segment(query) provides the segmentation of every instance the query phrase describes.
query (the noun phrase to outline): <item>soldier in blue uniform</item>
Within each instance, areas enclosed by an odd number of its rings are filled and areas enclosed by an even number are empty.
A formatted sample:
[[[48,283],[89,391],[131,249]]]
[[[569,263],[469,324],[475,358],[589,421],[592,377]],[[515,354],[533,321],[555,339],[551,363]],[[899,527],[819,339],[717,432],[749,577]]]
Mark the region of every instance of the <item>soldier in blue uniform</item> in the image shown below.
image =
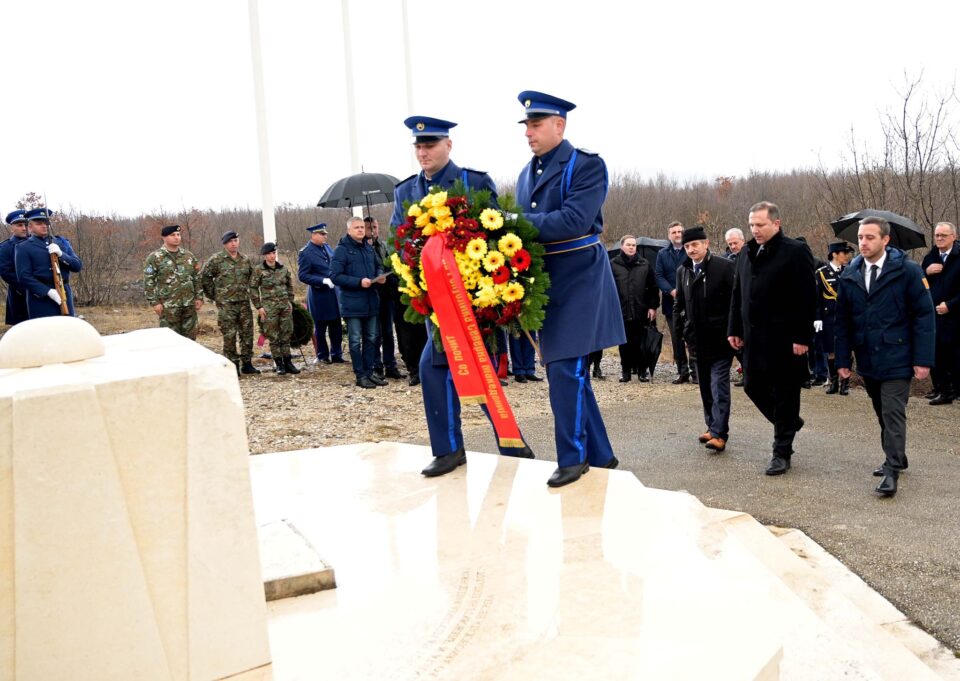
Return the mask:
[[[828,245],[828,262],[815,271],[818,296],[816,319],[814,323],[815,334],[814,341],[815,352],[826,361],[829,375],[829,383],[825,392],[829,394],[849,395],[849,379],[839,379],[836,367],[834,350],[835,322],[838,280],[843,269],[851,260],[854,249],[847,242],[837,242]]]
[[[544,380],[535,374],[535,369],[536,356],[534,347],[525,334],[518,337],[510,336],[508,342],[513,374],[517,383],[538,382]],[[537,333],[531,333],[531,338],[536,341]]]
[[[50,237],[50,223],[51,211],[45,208],[30,210],[25,214],[31,236],[17,246],[15,254],[17,278],[26,291],[28,314],[30,319],[60,315],[61,297],[54,287],[53,274],[50,255],[55,253],[58,257],[69,315],[75,315],[72,292],[69,283],[70,272],[81,272],[82,262],[74,252],[68,240],[60,236]]]
[[[481,171],[459,167],[449,159],[453,143],[449,138],[449,130],[457,123],[429,117],[413,116],[405,119],[404,124],[413,133],[416,156],[422,170],[397,184],[395,190],[395,209],[390,223],[395,227],[406,220],[403,208],[404,201],[415,203],[424,197],[434,184],[448,190],[459,179],[471,190],[489,190],[496,201],[496,187],[490,176]],[[428,477],[443,475],[466,463],[460,417],[461,405],[454,386],[445,354],[435,349],[429,322],[427,322],[427,337],[420,360],[419,369],[427,423],[434,459],[421,473]],[[499,447],[501,455],[535,458],[529,447],[519,448]]]
[[[540,333],[540,348],[549,383],[550,404],[554,415],[558,467],[547,483],[555,488],[575,481],[592,466],[615,468],[617,464],[590,382],[588,356],[594,351],[625,343],[626,339],[618,295],[605,248],[600,241],[603,225],[601,209],[607,193],[608,179],[605,163],[595,152],[575,148],[564,137],[567,113],[576,105],[553,96],[528,90],[518,96],[525,109],[525,133],[534,157],[521,171],[517,185],[517,200],[539,232],[539,240],[546,247],[545,268],[552,279],[543,327]]]
[[[310,242],[299,251],[298,260],[298,279],[307,285],[307,302],[310,313],[314,320],[317,345],[317,360],[329,363],[343,363],[342,350],[342,326],[335,286],[330,277],[330,268],[333,256],[333,250],[327,243],[327,234],[326,223],[320,223],[305,229],[310,235]],[[326,340],[329,334],[329,346]]]
[[[26,299],[26,291],[22,286],[17,278],[15,261],[15,249],[21,243],[27,240],[27,221],[24,210],[18,210],[7,214],[5,221],[11,232],[11,236],[0,244],[0,276],[7,285],[5,323],[11,326],[28,319]]]

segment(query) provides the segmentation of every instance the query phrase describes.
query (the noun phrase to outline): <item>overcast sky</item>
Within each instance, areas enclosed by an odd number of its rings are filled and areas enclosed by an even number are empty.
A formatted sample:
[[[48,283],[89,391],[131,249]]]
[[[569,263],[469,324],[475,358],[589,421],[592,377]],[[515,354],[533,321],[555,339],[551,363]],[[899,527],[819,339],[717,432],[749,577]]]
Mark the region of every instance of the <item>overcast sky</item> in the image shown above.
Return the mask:
[[[488,171],[496,179],[513,180],[530,155],[518,124],[523,109],[515,97],[523,89],[544,90],[578,104],[568,120],[567,137],[576,145],[599,151],[612,171],[699,179],[837,163],[852,125],[863,139],[877,139],[879,112],[896,105],[905,70],[937,88],[953,83],[960,60],[952,33],[960,18],[960,2],[906,2],[661,2],[658,7],[612,0],[531,2],[524,0],[487,0],[477,3],[407,0],[412,33],[413,107],[406,100],[400,0],[350,0],[360,160],[364,169],[404,177],[414,172],[409,133],[401,121],[412,113],[455,120],[453,158],[460,164]],[[1,8],[3,109],[0,208],[5,214],[27,190],[46,193],[52,206],[131,215],[165,209],[260,206],[261,200],[247,2],[243,0],[86,1],[14,0]],[[350,173],[341,0],[259,0],[274,202],[313,205],[330,182]]]

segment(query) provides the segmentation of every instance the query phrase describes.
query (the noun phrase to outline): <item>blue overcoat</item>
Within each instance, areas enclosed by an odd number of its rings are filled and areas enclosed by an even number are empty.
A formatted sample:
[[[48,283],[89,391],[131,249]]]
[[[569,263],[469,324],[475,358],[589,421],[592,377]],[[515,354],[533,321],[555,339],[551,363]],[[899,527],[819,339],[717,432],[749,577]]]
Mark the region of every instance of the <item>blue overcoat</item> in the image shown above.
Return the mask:
[[[34,235],[17,245],[15,252],[15,261],[18,280],[27,292],[27,301],[29,319],[60,315],[60,307],[47,296],[48,291],[54,287],[52,268],[46,241]],[[65,237],[57,236],[52,239],[63,250],[59,260],[62,278],[67,297],[67,303],[70,315],[75,315],[72,292],[69,284],[70,273],[82,271],[82,262],[72,249],[69,241]]]
[[[838,281],[835,336],[836,364],[838,368],[851,368],[851,353],[856,355],[857,372],[867,378],[878,380],[906,379],[914,375],[913,366],[933,367],[935,355],[935,310],[922,270],[899,249],[886,247],[887,257],[876,281],[867,294],[864,276],[864,258],[860,254],[843,270]]]
[[[16,274],[15,255],[15,247],[24,241],[29,237],[20,237],[12,236],[0,243],[0,276],[7,286],[5,322],[11,326],[28,319],[26,299],[26,291],[20,284]]]
[[[364,240],[358,243],[348,234],[342,237],[333,255],[331,266],[331,279],[340,289],[340,311],[343,318],[377,316],[379,309],[378,284],[373,284],[367,288],[362,287],[361,280],[365,278],[374,279],[384,271],[371,245]]]
[[[321,246],[310,242],[300,250],[298,257],[298,279],[307,285],[307,300],[310,313],[315,321],[327,321],[339,319],[340,315],[336,291],[323,283],[323,278],[331,278],[331,267],[334,250],[327,244]]]
[[[598,238],[594,245],[545,256],[545,268],[551,280],[541,337],[541,351],[544,362],[585,356],[592,352],[625,343],[626,339],[618,296],[606,251]],[[517,200],[540,233],[538,239],[542,243],[563,242],[586,236],[601,235],[603,229],[602,206],[606,196],[608,180],[605,163],[597,154],[575,148],[565,139],[551,154],[540,174],[535,173],[533,160],[521,171],[517,185]]]
[[[448,190],[459,179],[472,191],[486,190],[490,191],[495,205],[497,197],[495,184],[488,174],[468,168],[460,168],[452,160],[431,180],[427,180],[422,171],[403,180],[395,186],[395,206],[390,225],[396,226],[403,223],[407,219],[403,207],[405,201],[417,202],[429,193],[429,187],[436,185]]]

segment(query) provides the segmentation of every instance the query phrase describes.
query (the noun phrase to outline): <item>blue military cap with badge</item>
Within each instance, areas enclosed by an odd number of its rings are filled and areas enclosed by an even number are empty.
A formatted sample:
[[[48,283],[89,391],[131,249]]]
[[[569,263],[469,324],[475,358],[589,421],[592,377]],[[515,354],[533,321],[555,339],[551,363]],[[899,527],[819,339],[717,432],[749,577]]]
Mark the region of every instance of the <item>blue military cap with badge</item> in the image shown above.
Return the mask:
[[[524,123],[528,121],[555,115],[566,119],[568,113],[577,107],[574,103],[542,92],[528,90],[520,93],[517,98],[525,108],[525,118],[517,122]]]
[[[46,208],[36,208],[25,213],[25,217],[27,221],[39,221],[41,220],[49,222],[53,214],[53,212]]]
[[[328,232],[326,228],[328,224],[324,223],[320,223],[306,228],[306,231],[312,234],[313,233],[318,232],[322,234],[327,234]]]
[[[856,251],[849,243],[845,242],[835,242],[828,245],[828,255],[836,253],[852,253]]]
[[[22,210],[16,210],[6,215],[5,221],[7,225],[12,225],[27,222],[26,211]]]
[[[436,118],[420,116],[411,116],[404,120],[404,125],[410,129],[415,139],[415,143],[437,141],[443,138],[448,138],[450,129],[457,126],[457,123]]]

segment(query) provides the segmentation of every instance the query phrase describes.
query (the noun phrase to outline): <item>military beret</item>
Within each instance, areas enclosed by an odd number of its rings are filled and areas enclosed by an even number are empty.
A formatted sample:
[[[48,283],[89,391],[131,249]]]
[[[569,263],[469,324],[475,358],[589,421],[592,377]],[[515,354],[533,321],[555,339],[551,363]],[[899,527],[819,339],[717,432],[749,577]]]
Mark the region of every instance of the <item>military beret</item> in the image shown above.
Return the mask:
[[[273,242],[267,242],[263,244],[260,250],[260,254],[264,255],[268,254],[272,252],[276,252],[277,250],[276,244]]]
[[[306,231],[310,233],[318,232],[322,234],[327,234],[326,223],[320,223],[306,228]]]
[[[844,252],[853,253],[854,249],[851,245],[846,242],[835,242],[828,245],[827,251],[828,255],[836,253],[842,253]]]
[[[527,121],[554,115],[566,118],[568,112],[576,108],[576,104],[545,93],[534,91],[523,91],[518,95],[518,99],[525,108],[525,118],[517,122],[523,123]]]
[[[22,210],[17,210],[7,214],[5,220],[6,224],[10,225],[27,222],[27,218],[25,216],[26,211]]]
[[[161,236],[164,237],[169,236],[174,233],[177,233],[181,231],[181,227],[178,225],[170,225],[164,226],[161,230]]]
[[[26,212],[24,217],[29,221],[40,220],[49,221],[53,214],[53,212],[46,208],[38,208]]]
[[[233,239],[239,238],[237,231],[229,230],[223,234],[221,240],[223,245]]]
[[[414,143],[419,143],[437,141],[443,138],[448,138],[450,129],[456,127],[457,123],[435,118],[420,116],[412,116],[404,120],[404,125],[410,129],[415,139]]]
[[[707,239],[707,235],[703,226],[696,225],[684,230],[682,234],[682,245],[692,241],[705,240]]]

